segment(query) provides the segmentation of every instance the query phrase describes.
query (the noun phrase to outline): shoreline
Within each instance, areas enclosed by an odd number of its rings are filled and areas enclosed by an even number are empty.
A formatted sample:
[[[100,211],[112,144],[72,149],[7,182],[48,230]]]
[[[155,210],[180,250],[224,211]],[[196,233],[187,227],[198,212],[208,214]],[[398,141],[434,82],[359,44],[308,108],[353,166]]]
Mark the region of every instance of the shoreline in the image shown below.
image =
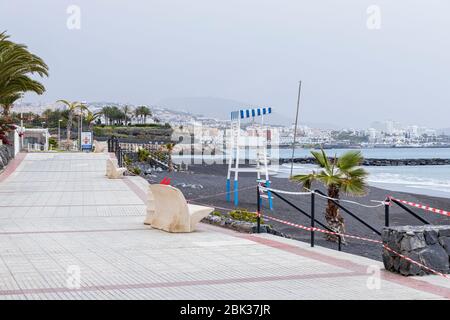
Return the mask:
[[[364,159],[361,165],[364,166],[431,166],[446,165],[450,165],[450,158],[408,158],[402,159],[380,158],[364,158]],[[315,158],[309,157],[295,157],[293,160],[294,164],[316,164]],[[288,164],[292,163],[291,158],[281,158],[278,160],[279,164]]]
[[[155,172],[145,177],[150,183],[158,183],[165,177],[171,178],[171,185],[180,189],[187,200],[193,203],[221,207],[218,211],[224,212],[234,209],[234,204],[226,201],[226,179],[227,165],[191,165],[188,172]],[[369,186],[367,194],[362,197],[350,197],[342,196],[341,199],[347,199],[370,205],[375,204],[369,200],[384,200],[388,194],[397,198],[419,203],[446,210],[450,209],[450,199],[405,192],[390,191],[385,189]],[[275,197],[273,212],[268,207],[267,200],[263,200],[262,207],[263,213],[280,219],[306,226],[310,225],[310,219]],[[245,208],[251,211],[256,211],[256,177],[254,173],[241,173],[239,177],[239,185],[241,190],[239,194],[239,208]],[[346,245],[342,248],[344,252],[351,253],[381,261],[382,246],[349,238]],[[384,206],[372,209],[349,204],[344,205],[348,209],[375,228],[381,231],[384,225]],[[345,220],[347,234],[376,239],[381,238],[372,231],[341,210],[340,211]],[[423,225],[418,220],[396,205],[391,205],[390,210],[390,226],[411,225]],[[306,231],[287,225],[272,221],[266,221],[278,231],[300,241],[310,242],[310,233]],[[272,187],[278,189],[290,191],[300,191],[300,186],[296,183],[292,182],[285,178],[271,177]],[[418,215],[434,224],[450,224],[450,217],[435,214],[412,208]],[[309,214],[310,211],[310,196],[292,196],[285,197]],[[316,197],[316,218],[323,223],[326,200]],[[316,234],[316,245],[336,249],[338,244],[326,241],[321,235]],[[320,190],[325,191],[322,186],[315,186]]]

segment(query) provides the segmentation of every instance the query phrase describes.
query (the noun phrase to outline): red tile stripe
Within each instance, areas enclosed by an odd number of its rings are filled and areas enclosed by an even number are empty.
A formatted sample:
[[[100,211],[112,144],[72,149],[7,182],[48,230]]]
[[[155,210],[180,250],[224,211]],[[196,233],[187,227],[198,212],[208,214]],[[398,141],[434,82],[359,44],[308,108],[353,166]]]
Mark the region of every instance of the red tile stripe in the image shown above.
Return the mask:
[[[366,273],[368,266],[359,264],[343,259],[333,257],[323,254],[304,249],[291,245],[273,240],[251,235],[237,236],[239,237],[243,237],[249,240],[275,248],[301,256],[319,261],[355,272],[362,272]],[[388,271],[384,271],[380,274],[382,279],[399,284],[406,287],[441,296],[447,299],[450,299],[450,289],[442,286],[431,284],[427,282],[415,279],[411,277],[406,277],[392,273]]]
[[[64,287],[43,288],[29,289],[0,290],[0,296],[10,295],[37,294],[47,293],[70,292],[103,291],[124,289],[122,290],[142,289],[163,288],[178,287],[222,285],[237,283],[255,283],[276,281],[280,281],[310,279],[333,278],[343,277],[362,276],[363,274],[352,272],[340,272],[338,273],[306,274],[302,275],[274,276],[248,277],[223,279],[203,280],[167,282],[144,283],[132,284],[101,285],[89,286],[83,286],[78,289],[71,289]]]
[[[112,229],[94,229],[88,230],[90,229],[80,230],[53,230],[31,231],[18,231],[4,232],[0,232],[0,236],[3,235],[12,235],[45,234],[49,234],[70,233],[88,233],[109,232],[114,232],[133,231],[146,230],[150,230],[150,228],[147,228],[144,227],[140,228],[134,228]]]
[[[0,182],[2,182],[6,180],[17,168],[19,166],[26,156],[26,153],[21,152],[17,154],[14,159],[10,161],[2,173],[0,173]]]

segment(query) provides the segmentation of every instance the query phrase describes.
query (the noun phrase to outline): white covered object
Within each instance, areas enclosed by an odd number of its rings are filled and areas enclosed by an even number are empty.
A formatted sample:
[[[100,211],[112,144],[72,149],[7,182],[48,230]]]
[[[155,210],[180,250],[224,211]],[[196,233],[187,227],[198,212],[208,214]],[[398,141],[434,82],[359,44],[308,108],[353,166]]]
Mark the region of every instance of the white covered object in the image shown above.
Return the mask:
[[[214,210],[214,208],[197,205],[187,204],[186,200],[180,190],[169,185],[155,184],[149,186],[149,199],[147,207],[147,215],[144,223],[150,225],[154,228],[170,232],[193,232],[198,222]]]
[[[105,151],[106,147],[106,146],[103,142],[102,144],[100,143],[96,140],[94,140],[94,153],[103,153]]]
[[[117,179],[122,178],[124,173],[127,169],[125,168],[118,167],[118,165],[111,159],[107,159],[106,162],[106,176],[110,179]]]

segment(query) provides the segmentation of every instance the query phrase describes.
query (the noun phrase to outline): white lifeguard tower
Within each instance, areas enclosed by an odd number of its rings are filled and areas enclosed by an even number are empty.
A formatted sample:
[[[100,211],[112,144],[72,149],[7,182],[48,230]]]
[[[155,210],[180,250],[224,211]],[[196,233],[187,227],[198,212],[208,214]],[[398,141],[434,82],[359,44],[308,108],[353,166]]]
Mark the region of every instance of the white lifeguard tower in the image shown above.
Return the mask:
[[[239,201],[238,199],[239,186],[238,182],[239,172],[256,172],[257,178],[257,182],[263,184],[267,187],[270,187],[267,152],[267,129],[264,125],[264,116],[268,115],[272,113],[272,107],[262,107],[251,109],[243,109],[231,112],[231,135],[228,142],[229,161],[226,186],[227,196],[227,201],[231,202],[231,173],[234,172],[234,182],[233,186],[234,200],[234,205],[237,206]],[[241,148],[254,147],[256,152],[255,166],[247,167],[240,167],[240,156]],[[255,135],[250,137],[245,137],[241,136],[241,121],[244,119],[251,119]],[[272,198],[269,190],[267,195],[270,209],[272,209]],[[254,120],[259,117],[259,123]],[[263,173],[264,179],[260,178]],[[261,197],[265,197],[263,194]]]

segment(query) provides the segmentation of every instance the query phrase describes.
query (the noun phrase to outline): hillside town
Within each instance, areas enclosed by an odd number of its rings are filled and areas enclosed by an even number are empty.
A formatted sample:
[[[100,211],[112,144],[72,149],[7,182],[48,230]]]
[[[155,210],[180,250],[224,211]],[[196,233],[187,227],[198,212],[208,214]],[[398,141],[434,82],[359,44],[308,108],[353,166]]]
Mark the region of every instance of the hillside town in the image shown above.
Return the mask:
[[[401,148],[424,147],[450,147],[450,135],[442,130],[416,125],[407,125],[390,120],[372,122],[369,128],[357,128],[327,129],[304,125],[298,125],[296,132],[296,145],[300,147],[346,148],[388,148],[392,147]],[[159,123],[168,124],[177,132],[188,132],[195,135],[197,141],[207,145],[221,145],[227,135],[227,131],[230,127],[230,119],[219,119],[166,108],[159,106],[149,106],[152,116],[145,119],[145,124]],[[280,147],[291,147],[294,141],[295,125],[266,125],[272,137],[276,136]],[[130,115],[127,119],[127,125],[139,124],[141,120],[132,112],[139,106],[124,103],[106,102],[88,102],[89,108],[95,112],[102,113],[102,109],[106,106],[115,106],[119,110],[124,110]],[[39,115],[45,114],[46,110],[60,110],[61,105],[54,103],[47,104],[41,103],[19,103],[14,107],[17,113],[31,113]],[[243,123],[241,135],[250,137],[255,134],[253,123]],[[104,116],[97,119],[97,124],[107,124]],[[45,118],[40,122],[34,123],[45,128]]]

